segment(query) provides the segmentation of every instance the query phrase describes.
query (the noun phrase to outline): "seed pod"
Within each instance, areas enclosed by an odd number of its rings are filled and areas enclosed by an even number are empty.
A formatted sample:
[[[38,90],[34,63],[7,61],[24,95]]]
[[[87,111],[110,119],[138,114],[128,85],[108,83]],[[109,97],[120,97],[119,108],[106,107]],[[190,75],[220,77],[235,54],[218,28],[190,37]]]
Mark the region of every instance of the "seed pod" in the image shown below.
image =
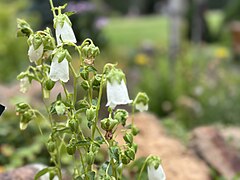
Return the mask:
[[[69,155],[73,155],[76,151],[76,147],[71,144],[68,144],[66,148],[67,148],[67,152]]]

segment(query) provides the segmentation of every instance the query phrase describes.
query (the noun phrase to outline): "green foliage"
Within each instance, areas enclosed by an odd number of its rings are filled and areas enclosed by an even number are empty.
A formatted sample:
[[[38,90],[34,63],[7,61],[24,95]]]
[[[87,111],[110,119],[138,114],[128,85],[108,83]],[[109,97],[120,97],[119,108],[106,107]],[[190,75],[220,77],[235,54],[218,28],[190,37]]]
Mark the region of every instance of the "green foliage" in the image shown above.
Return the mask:
[[[219,48],[208,47],[208,48],[197,49],[188,54],[183,54],[180,59],[176,61],[175,65],[171,64],[167,59],[163,57],[155,61],[151,68],[146,68],[141,70],[143,77],[140,88],[147,92],[150,98],[150,110],[161,116],[172,115],[174,114],[177,119],[182,122],[184,126],[190,128],[199,125],[214,123],[235,124],[239,124],[238,116],[240,116],[239,107],[240,96],[238,92],[240,81],[238,67],[239,66],[227,60],[227,57],[221,55],[227,55],[227,49]],[[199,58],[199,53],[202,56]]]
[[[0,82],[6,82],[16,78],[16,76],[18,71],[23,68],[21,67],[25,64],[26,66],[26,61],[23,60],[27,59],[27,58],[25,50],[26,50],[26,43],[22,40],[24,39],[18,40],[18,43],[16,43],[17,39],[15,34],[16,30],[16,20],[18,15],[17,15],[19,11],[22,7],[25,2],[25,1],[18,0],[16,1],[8,2],[4,1],[0,1],[0,5],[1,9],[0,14],[0,37],[1,41],[0,46],[0,57],[1,61],[0,70]]]
[[[48,153],[42,142],[48,137],[43,137],[38,134],[38,129],[31,125],[28,128],[29,132],[24,132],[20,130],[17,122],[18,120],[16,116],[12,114],[5,112],[3,116],[0,119],[0,147],[1,151],[0,156],[0,164],[5,166],[3,168],[13,168],[21,166],[30,163],[35,162],[47,164],[49,163],[48,159],[49,157]]]

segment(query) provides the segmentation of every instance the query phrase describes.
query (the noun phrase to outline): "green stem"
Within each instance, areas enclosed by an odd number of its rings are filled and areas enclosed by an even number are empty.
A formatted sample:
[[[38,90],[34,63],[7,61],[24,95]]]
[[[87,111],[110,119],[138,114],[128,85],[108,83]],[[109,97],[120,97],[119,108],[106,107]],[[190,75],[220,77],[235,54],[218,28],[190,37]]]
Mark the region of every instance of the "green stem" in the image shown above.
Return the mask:
[[[97,125],[99,113],[101,102],[102,93],[103,87],[104,75],[102,75],[100,86],[99,95],[98,97],[98,101],[96,109],[96,116],[92,131],[92,139],[94,139],[95,133],[95,132]],[[100,133],[101,135],[101,132]]]
[[[150,154],[145,160],[140,172],[138,177],[137,180],[141,180],[141,178],[144,168],[145,168],[148,161],[151,156]]]
[[[132,111],[131,124],[131,130],[133,130],[134,120],[135,106],[134,102],[132,105]]]
[[[73,105],[75,105],[77,98],[77,82],[78,76],[74,69],[74,68],[71,63],[69,63],[70,69],[73,75],[74,83],[73,81],[74,85],[73,83],[74,90],[73,97],[74,98],[73,101]]]
[[[49,0],[52,12],[53,12],[54,18],[56,15],[55,8],[53,4],[53,1],[51,0]]]

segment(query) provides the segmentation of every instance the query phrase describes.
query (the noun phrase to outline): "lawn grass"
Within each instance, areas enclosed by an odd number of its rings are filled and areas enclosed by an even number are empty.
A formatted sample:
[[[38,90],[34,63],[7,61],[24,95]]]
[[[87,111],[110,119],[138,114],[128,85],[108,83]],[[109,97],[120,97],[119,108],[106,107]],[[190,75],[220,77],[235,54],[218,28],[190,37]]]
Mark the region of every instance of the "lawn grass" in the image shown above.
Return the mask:
[[[167,47],[169,36],[168,38],[169,26],[168,19],[166,16],[158,15],[150,16],[128,17],[114,17],[109,19],[108,25],[104,27],[104,32],[106,36],[109,40],[110,45],[114,48],[122,48],[120,49],[134,48],[138,47],[143,41],[150,41],[154,44],[161,47]],[[211,29],[215,34],[219,28],[223,18],[223,13],[219,11],[210,11],[206,13],[207,19]]]
[[[163,16],[158,15],[154,16],[148,16],[142,17],[144,16],[136,17],[127,17],[121,18],[123,17],[109,19],[109,21],[108,25],[104,28],[104,32],[108,38],[112,47],[120,47],[131,48],[139,46],[143,41],[150,41],[164,45],[168,44],[167,43],[168,37],[167,29],[168,25],[167,18]]]

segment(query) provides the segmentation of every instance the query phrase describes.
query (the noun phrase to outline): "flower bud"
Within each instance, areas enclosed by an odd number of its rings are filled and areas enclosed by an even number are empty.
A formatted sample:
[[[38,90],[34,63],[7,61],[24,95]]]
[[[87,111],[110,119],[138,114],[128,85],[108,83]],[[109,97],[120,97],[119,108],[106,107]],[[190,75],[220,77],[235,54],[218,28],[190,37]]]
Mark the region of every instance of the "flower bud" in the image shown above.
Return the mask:
[[[101,83],[102,77],[102,75],[100,74],[96,74],[93,79],[92,84],[92,85],[94,89],[99,89]]]
[[[91,108],[86,110],[86,117],[88,121],[93,121],[95,119],[96,115],[96,108],[91,107]]]
[[[124,152],[127,157],[131,160],[134,160],[135,158],[135,153],[134,149],[130,148],[129,148]]]
[[[84,90],[88,90],[90,87],[89,83],[87,83],[89,82],[85,80],[81,82],[81,85]]]
[[[135,125],[132,125],[132,133],[135,137],[140,131]]]
[[[114,114],[114,119],[118,120],[120,124],[121,123],[124,127],[125,126],[127,118],[128,118],[128,112],[126,110],[122,109],[118,109]]]
[[[111,131],[118,123],[118,121],[114,119],[110,118],[106,118],[102,120],[101,121],[101,128],[106,131]]]
[[[86,68],[80,68],[80,73],[81,77],[85,80],[87,80],[89,76],[89,73]]]
[[[50,90],[54,87],[55,83],[55,82],[50,79],[48,79],[44,81],[44,87],[46,90]]]
[[[53,153],[55,151],[56,147],[56,143],[54,141],[50,140],[47,144],[47,146],[48,152]]]
[[[21,19],[17,19],[17,29],[18,27],[17,33],[17,37],[20,37],[25,36],[29,37],[33,32],[29,24],[25,21]]]
[[[70,119],[68,122],[68,126],[69,126],[72,132],[78,132],[79,123],[77,119]]]
[[[123,136],[123,140],[124,139],[126,143],[131,144],[133,143],[133,135],[131,133],[127,133]]]
[[[73,155],[76,151],[76,147],[74,145],[70,144],[68,144],[66,148],[67,150],[67,152],[69,155]]]
[[[122,157],[121,161],[122,159],[122,163],[126,165],[130,163],[130,161],[131,161],[129,157],[124,154],[122,154],[121,159]]]

